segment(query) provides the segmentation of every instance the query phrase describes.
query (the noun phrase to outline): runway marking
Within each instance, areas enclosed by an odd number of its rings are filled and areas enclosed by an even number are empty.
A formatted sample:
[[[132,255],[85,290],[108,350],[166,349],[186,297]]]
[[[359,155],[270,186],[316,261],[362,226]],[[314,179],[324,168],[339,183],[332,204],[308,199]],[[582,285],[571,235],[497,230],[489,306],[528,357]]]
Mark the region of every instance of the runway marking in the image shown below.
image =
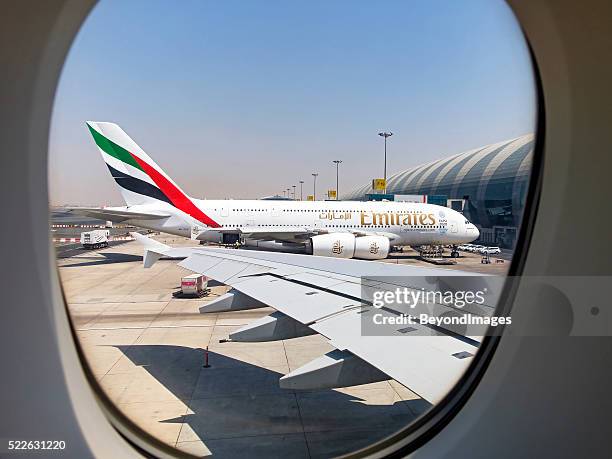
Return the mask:
[[[150,326],[118,327],[113,327],[79,328],[75,330],[80,331],[110,331],[115,330],[134,329],[132,330],[157,328],[161,329],[172,328],[208,328],[216,326],[212,324],[210,325],[177,325],[155,326]],[[224,326],[238,326],[243,324],[229,324]]]

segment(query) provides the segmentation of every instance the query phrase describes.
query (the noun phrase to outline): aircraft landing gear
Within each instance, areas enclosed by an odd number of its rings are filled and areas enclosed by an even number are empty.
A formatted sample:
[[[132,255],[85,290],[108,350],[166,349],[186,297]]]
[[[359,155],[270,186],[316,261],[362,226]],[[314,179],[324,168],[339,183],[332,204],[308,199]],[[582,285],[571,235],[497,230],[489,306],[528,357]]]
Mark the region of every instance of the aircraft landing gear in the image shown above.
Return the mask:
[[[457,245],[453,245],[451,251],[451,255],[450,253],[451,258],[457,258],[460,256],[459,252],[457,248]]]

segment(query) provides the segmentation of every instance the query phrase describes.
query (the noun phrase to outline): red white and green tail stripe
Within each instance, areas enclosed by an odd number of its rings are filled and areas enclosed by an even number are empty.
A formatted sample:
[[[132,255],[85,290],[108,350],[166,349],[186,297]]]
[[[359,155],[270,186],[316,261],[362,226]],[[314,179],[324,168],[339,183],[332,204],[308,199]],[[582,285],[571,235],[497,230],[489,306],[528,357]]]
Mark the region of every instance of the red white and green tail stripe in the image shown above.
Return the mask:
[[[203,213],[169,176],[115,123],[87,121],[87,125],[94,139],[111,174],[121,189],[123,197],[128,205],[151,204],[155,200],[165,202],[186,213],[201,223],[210,227],[219,227],[220,225]]]

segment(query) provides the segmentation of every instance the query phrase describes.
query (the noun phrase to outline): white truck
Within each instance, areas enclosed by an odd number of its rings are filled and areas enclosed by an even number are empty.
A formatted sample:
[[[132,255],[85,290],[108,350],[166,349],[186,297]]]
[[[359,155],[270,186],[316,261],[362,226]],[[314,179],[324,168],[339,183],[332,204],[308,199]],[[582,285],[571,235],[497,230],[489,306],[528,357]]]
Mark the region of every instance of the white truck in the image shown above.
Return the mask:
[[[80,240],[81,245],[86,249],[95,249],[103,247],[107,247],[109,244],[109,240],[110,230],[92,230],[94,231],[83,232],[81,233]]]

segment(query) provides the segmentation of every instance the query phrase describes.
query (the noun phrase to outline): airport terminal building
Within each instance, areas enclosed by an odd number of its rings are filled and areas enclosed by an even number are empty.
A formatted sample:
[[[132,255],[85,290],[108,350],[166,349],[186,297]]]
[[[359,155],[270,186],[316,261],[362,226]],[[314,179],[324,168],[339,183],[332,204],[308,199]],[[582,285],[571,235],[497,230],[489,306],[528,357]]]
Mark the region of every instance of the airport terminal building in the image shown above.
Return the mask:
[[[387,194],[400,195],[427,195],[427,202],[446,205],[464,213],[466,217],[477,225],[481,234],[478,242],[513,249],[515,244],[520,221],[524,207],[533,157],[534,141],[533,133],[517,138],[482,147],[412,168],[391,176],[388,181]],[[349,200],[367,200],[367,195],[373,193],[370,183],[342,197]]]

